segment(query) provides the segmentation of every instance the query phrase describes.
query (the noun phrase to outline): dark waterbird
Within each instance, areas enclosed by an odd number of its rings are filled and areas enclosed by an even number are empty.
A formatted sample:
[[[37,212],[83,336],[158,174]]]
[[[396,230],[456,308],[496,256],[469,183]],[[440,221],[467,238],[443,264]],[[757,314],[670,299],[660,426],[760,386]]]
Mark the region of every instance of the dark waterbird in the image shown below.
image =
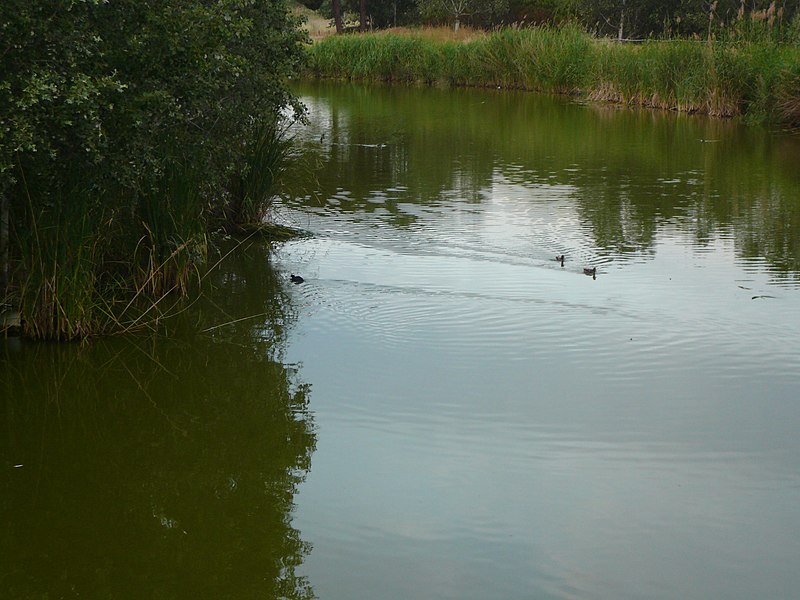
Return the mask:
[[[304,282],[304,278],[298,275],[292,274],[291,273],[290,279],[292,283],[296,284],[300,284]]]
[[[563,253],[562,255],[558,256],[558,254],[555,258],[555,260],[560,263],[562,267],[564,266],[565,256]]]
[[[585,275],[591,275],[593,279],[596,279],[596,267],[592,267],[594,268],[584,268],[583,271]]]

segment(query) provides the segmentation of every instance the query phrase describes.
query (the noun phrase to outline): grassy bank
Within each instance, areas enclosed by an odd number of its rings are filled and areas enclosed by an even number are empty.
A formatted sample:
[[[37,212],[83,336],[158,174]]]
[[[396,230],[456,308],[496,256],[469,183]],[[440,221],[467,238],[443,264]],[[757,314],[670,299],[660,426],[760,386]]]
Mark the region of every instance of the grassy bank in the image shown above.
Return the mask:
[[[315,77],[431,84],[435,85],[503,87],[544,92],[581,95],[590,99],[723,116],[744,116],[753,122],[774,121],[800,126],[800,46],[766,41],[722,41],[702,42],[691,40],[648,41],[640,44],[622,44],[590,36],[577,27],[568,26],[560,28],[505,29],[462,42],[414,32],[335,36],[321,41],[310,48],[310,75]]]

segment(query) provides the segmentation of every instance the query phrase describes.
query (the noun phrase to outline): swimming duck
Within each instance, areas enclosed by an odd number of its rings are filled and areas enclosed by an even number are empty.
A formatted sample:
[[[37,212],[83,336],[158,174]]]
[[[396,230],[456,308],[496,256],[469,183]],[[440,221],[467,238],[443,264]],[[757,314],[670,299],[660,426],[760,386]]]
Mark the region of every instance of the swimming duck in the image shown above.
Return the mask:
[[[596,278],[596,267],[592,267],[594,268],[584,268],[583,271],[585,275],[591,275],[595,280]]]
[[[298,275],[291,274],[290,279],[292,283],[296,284],[300,284],[304,282],[304,278]]]
[[[563,253],[562,255],[554,257],[557,262],[560,262],[562,267],[564,266],[565,256]]]

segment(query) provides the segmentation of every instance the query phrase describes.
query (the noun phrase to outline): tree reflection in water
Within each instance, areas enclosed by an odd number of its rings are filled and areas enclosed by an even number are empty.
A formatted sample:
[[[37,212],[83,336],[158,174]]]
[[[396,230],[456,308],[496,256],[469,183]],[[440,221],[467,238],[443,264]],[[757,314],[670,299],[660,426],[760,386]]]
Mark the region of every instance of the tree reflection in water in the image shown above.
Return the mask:
[[[1,353],[3,440],[0,450],[2,536],[0,540],[0,596],[18,598],[198,598],[313,598],[309,583],[294,572],[310,549],[292,525],[293,496],[308,470],[316,439],[308,408],[309,387],[297,381],[297,374],[279,360],[286,329],[292,320],[291,309],[263,245],[251,245],[230,255],[208,279],[213,291],[183,316],[193,331],[209,330],[205,333],[97,341],[86,346],[26,345]],[[222,327],[216,325],[254,315],[262,315]]]
[[[553,196],[566,192],[581,224],[586,228],[598,253],[619,260],[654,254],[658,230],[672,225],[701,249],[721,232],[734,238],[737,255],[745,260],[765,259],[776,279],[800,280],[800,180],[797,167],[800,156],[800,139],[795,135],[775,133],[729,121],[647,110],[629,110],[601,104],[585,106],[530,93],[424,89],[316,82],[297,87],[311,108],[311,131],[306,134],[307,144],[321,153],[319,198],[336,206],[331,212],[386,213],[385,220],[398,228],[414,227],[420,211],[452,198],[463,211],[491,196],[496,189],[554,190]],[[319,131],[329,133],[320,144]]]

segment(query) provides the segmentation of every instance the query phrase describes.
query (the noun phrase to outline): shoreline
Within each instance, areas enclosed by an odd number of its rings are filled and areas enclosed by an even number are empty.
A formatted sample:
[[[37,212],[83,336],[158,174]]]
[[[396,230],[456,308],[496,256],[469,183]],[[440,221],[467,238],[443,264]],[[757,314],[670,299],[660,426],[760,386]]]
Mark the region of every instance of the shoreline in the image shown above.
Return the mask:
[[[428,33],[410,31],[330,36],[308,48],[309,64],[305,75],[311,79],[369,81],[436,86],[500,88],[574,96],[591,101],[652,108],[717,117],[742,117],[751,124],[770,123],[790,127],[800,127],[800,48],[796,45],[756,42],[673,40],[623,44],[610,40],[594,38],[576,27],[504,29],[463,41],[436,38]]]

